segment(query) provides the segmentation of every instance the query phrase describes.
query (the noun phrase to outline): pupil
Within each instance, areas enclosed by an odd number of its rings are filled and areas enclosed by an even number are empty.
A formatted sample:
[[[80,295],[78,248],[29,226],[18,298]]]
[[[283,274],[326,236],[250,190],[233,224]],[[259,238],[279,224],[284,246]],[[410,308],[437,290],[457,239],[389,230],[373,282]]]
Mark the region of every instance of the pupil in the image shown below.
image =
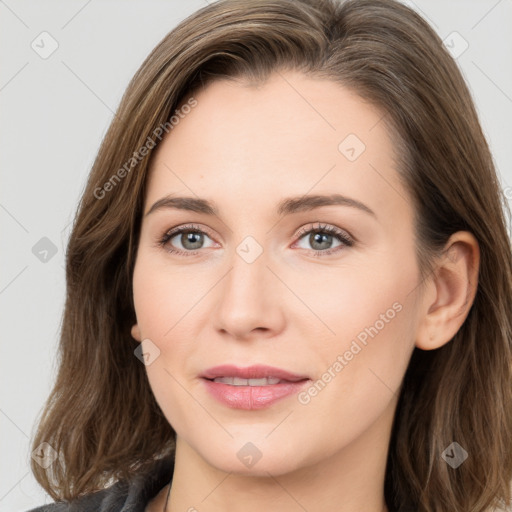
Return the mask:
[[[325,234],[319,233],[315,233],[311,235],[312,239],[310,241],[312,247],[316,250],[329,248],[330,244],[329,242],[331,242],[332,235]],[[320,247],[315,248],[315,244],[318,242],[321,246],[322,244],[322,240],[324,241],[324,245]],[[327,244],[325,240],[325,239],[327,239]]]
[[[182,243],[185,248],[192,249],[196,249],[200,248],[202,241],[202,236],[200,233],[194,232],[190,232],[186,233],[183,233],[182,239]],[[190,243],[191,243],[192,247],[186,245]],[[193,238],[197,238],[196,242]]]

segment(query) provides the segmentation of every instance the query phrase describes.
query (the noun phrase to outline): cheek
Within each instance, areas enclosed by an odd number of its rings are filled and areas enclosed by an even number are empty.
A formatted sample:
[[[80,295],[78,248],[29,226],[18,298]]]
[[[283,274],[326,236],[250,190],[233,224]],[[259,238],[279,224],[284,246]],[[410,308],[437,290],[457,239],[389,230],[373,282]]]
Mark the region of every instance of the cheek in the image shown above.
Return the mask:
[[[317,322],[317,331],[323,333],[321,338],[316,336],[317,341],[314,352],[316,359],[314,367],[320,370],[316,377],[320,380],[317,391],[310,390],[316,402],[350,403],[353,411],[370,410],[388,402],[399,387],[414,347],[416,322],[416,307],[413,301],[413,291],[417,281],[417,271],[412,256],[408,263],[391,255],[387,258],[382,257],[371,266],[366,263],[359,268],[344,269],[338,281],[331,279],[318,280],[313,291],[305,292],[309,294],[306,300],[321,320]],[[324,398],[316,400],[316,393]],[[309,401],[306,395],[303,401]]]
[[[365,258],[335,269],[327,267],[316,269],[314,275],[304,269],[301,279],[297,279],[297,275],[287,274],[288,283],[294,281],[294,292],[307,306],[309,310],[304,316],[309,319],[316,317],[308,332],[312,339],[318,339],[318,349],[335,346],[341,350],[357,337],[363,344],[368,339],[387,339],[381,333],[390,331],[389,325],[397,323],[396,318],[407,316],[400,311],[405,307],[417,282],[417,273],[412,256],[407,262],[388,250],[386,254],[381,253],[373,258]],[[316,333],[311,332],[315,327]]]
[[[381,308],[376,307],[359,314],[357,323],[347,311],[345,316],[340,316],[337,324],[341,334],[348,323],[354,335],[341,335],[334,341],[321,348],[321,353],[316,353],[317,359],[315,367],[320,369],[312,385],[298,396],[300,418],[305,431],[309,432],[312,438],[326,439],[325,451],[331,450],[332,445],[343,446],[354,440],[381,417],[392,410],[394,400],[398,399],[400,386],[407,367],[413,348],[411,333],[411,304],[394,303],[394,308],[384,301]],[[388,321],[383,320],[374,313],[382,311]]]
[[[152,355],[150,364],[145,367],[148,380],[155,399],[170,425],[180,427],[184,421],[183,412],[187,410],[185,404],[191,397],[184,391],[184,362],[190,359],[191,344],[187,343],[190,339],[190,333],[186,332],[187,326],[194,313],[193,304],[199,300],[190,281],[191,276],[175,270],[170,275],[169,266],[162,266],[142,253],[136,263],[133,278],[133,288],[134,302],[137,320],[143,341],[143,351],[148,350]]]
[[[182,268],[173,268],[169,265],[162,265],[142,255],[135,266],[133,280],[133,288],[134,302],[137,319],[143,337],[162,341],[170,336],[174,328],[186,315],[193,314],[193,309],[200,299],[202,289],[199,285],[197,273],[188,272]]]
[[[134,301],[137,320],[143,340],[150,340],[148,346],[153,353],[158,354],[146,368],[147,376],[157,401],[170,422],[169,412],[178,410],[177,404],[182,397],[183,390],[177,381],[183,382],[185,373],[187,379],[196,375],[183,362],[190,362],[195,345],[189,341],[195,337],[192,327],[196,328],[203,320],[197,318],[198,311],[195,307],[210,285],[201,285],[202,278],[199,273],[188,272],[178,268],[170,270],[169,265],[161,265],[143,254],[137,261],[134,271],[133,282]]]

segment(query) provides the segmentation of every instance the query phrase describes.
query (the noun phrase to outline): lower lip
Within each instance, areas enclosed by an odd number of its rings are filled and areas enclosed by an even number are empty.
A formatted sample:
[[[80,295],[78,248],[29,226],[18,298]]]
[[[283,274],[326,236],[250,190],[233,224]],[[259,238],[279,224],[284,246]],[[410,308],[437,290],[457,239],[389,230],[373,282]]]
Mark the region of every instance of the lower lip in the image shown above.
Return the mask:
[[[284,398],[297,393],[308,384],[309,380],[305,380],[297,382],[287,382],[273,385],[261,386],[235,386],[203,379],[209,392],[220,402],[231,408],[249,410],[263,409]]]

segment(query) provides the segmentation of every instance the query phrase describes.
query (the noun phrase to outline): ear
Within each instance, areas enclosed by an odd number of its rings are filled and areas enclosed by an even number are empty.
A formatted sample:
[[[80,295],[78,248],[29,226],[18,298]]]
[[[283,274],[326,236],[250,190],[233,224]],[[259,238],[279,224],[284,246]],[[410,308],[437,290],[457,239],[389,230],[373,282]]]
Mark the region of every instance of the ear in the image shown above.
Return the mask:
[[[480,258],[480,253],[477,240],[472,234],[466,231],[460,231],[452,235],[446,245],[426,288],[430,291],[425,295],[424,311],[420,320],[416,340],[416,347],[425,350],[437,349],[450,341],[458,331],[466,319],[475,297],[477,289]]]
[[[142,340],[142,338],[139,326],[137,325],[139,324],[134,324],[131,329],[131,334],[134,339],[139,342],[143,341]]]

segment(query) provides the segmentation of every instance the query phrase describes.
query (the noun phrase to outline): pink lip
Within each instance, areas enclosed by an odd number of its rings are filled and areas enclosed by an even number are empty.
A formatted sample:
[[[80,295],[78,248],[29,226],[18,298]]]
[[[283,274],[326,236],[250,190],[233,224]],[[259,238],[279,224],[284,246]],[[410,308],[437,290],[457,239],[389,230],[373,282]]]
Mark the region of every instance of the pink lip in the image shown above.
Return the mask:
[[[261,409],[269,406],[277,401],[300,391],[311,380],[306,376],[297,375],[275,367],[260,365],[242,368],[231,365],[221,365],[209,369],[200,375],[208,390],[217,400],[231,408],[250,410]],[[237,377],[247,379],[274,377],[284,381],[274,385],[260,386],[237,386],[212,381],[217,377]]]
[[[294,374],[278,368],[264,365],[255,365],[243,368],[232,365],[221,365],[208,369],[199,376],[208,379],[213,379],[217,377],[237,377],[247,379],[272,377],[291,382],[295,382],[310,378],[307,376]]]

